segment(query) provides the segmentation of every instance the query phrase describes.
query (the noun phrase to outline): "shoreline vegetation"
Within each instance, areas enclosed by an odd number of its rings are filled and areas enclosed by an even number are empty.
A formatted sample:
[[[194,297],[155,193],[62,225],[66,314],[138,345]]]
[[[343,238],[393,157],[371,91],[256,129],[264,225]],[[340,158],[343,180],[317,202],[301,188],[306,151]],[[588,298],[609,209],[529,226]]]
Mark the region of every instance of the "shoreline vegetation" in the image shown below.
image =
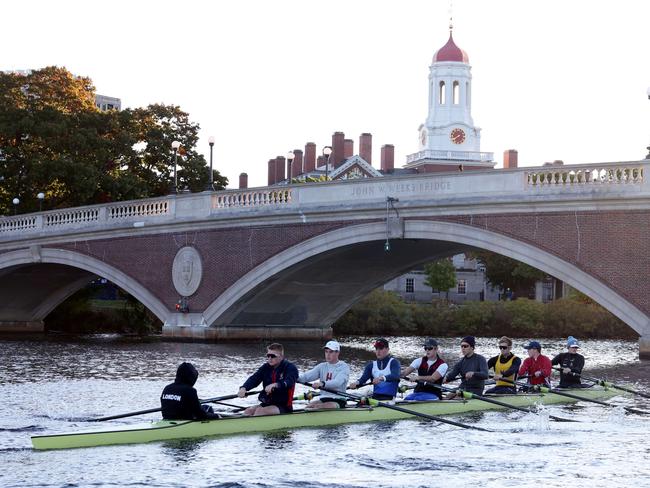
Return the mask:
[[[393,292],[377,289],[361,300],[332,325],[335,336],[350,335],[380,336],[413,335],[440,337],[455,337],[469,334],[486,336],[535,337],[561,337],[569,330],[583,338],[606,339],[628,339],[635,340],[639,337],[631,328],[602,307],[578,294],[544,304],[536,301],[522,298],[511,301],[487,302],[467,302],[461,305],[439,300],[428,303],[407,303]],[[142,335],[159,334],[163,325],[144,306],[128,295],[121,296],[116,300],[96,300],[89,293],[80,292],[56,309],[46,320],[46,330],[73,333],[118,333]]]
[[[547,303],[521,298],[511,301],[485,302],[467,302],[461,305],[451,304],[444,300],[421,304],[404,302],[399,296],[391,292],[377,289],[361,300],[333,324],[334,335],[414,335],[438,337],[453,337],[467,335],[523,337],[562,337],[569,330],[583,338],[608,339],[638,339],[638,334],[623,322],[601,306],[579,294]]]

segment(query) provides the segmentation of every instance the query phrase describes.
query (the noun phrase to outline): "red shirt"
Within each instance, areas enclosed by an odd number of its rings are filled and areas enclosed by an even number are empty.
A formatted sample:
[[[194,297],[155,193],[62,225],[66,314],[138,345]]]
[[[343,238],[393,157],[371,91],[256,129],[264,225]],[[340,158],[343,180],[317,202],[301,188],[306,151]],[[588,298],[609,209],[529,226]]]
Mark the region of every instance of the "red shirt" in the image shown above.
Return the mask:
[[[541,354],[535,359],[529,357],[524,360],[519,370],[518,375],[521,376],[530,376],[528,379],[528,383],[533,385],[546,384],[550,385],[550,379],[552,368],[551,360],[546,356]],[[534,373],[541,370],[542,374],[539,376],[535,376]]]

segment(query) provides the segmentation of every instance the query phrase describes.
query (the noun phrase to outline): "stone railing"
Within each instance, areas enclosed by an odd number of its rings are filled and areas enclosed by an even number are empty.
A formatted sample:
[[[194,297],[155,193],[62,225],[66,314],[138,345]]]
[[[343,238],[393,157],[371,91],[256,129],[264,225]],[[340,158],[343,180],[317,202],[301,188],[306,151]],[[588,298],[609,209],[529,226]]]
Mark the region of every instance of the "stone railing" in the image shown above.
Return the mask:
[[[281,189],[268,189],[233,192],[220,194],[216,194],[213,199],[212,208],[214,209],[236,207],[244,207],[259,206],[281,204],[289,204],[292,200],[292,188],[283,188]]]
[[[608,166],[582,167],[571,166],[565,167],[561,166],[538,168],[532,171],[526,171],[526,186],[531,187],[551,187],[574,186],[616,185],[629,184],[641,184],[644,180],[644,171],[642,166],[630,164]]]
[[[99,220],[99,214],[100,216],[99,208],[86,208],[82,209],[69,209],[60,211],[56,211],[43,215],[43,227],[49,227],[70,224],[95,222]]]
[[[167,215],[170,213],[170,209],[169,200],[135,202],[131,202],[122,204],[115,204],[108,207],[108,219],[120,219],[138,217],[158,216]]]
[[[473,161],[485,163],[494,161],[493,160],[494,153],[490,152],[462,151],[423,150],[413,154],[407,155],[407,164],[425,159],[442,160],[469,161]]]
[[[0,233],[11,232],[21,232],[34,229],[37,227],[37,217],[33,215],[29,216],[4,218],[0,218]]]

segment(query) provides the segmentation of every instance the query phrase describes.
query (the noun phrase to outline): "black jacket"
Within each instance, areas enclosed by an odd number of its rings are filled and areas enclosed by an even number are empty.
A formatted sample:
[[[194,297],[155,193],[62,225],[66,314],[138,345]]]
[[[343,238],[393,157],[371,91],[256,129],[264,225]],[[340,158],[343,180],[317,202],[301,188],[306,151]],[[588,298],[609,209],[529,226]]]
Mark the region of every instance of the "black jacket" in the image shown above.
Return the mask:
[[[160,398],[163,419],[178,420],[187,420],[217,418],[215,414],[210,414],[203,410],[202,406],[199,401],[196,389],[193,387],[198,377],[198,372],[192,364],[184,362],[178,368],[175,381],[165,387]]]
[[[278,387],[268,396],[265,391],[261,392],[258,398],[262,405],[268,405],[285,406],[290,412],[292,409],[292,404],[295,385],[299,375],[296,366],[285,359],[273,369],[267,362],[263,365],[251,376],[246,381],[242,386],[248,391],[256,387],[261,383],[265,387],[270,384],[277,383]]]

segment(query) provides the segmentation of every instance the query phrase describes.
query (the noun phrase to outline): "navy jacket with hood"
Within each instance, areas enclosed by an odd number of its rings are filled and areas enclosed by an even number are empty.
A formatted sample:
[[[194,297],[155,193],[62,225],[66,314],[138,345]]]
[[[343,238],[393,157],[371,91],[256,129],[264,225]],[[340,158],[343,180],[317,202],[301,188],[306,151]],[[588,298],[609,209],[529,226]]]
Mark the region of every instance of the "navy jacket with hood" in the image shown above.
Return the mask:
[[[188,420],[212,418],[216,418],[215,414],[210,414],[203,410],[202,406],[199,401],[196,389],[193,387],[198,377],[198,370],[190,363],[184,362],[178,367],[175,381],[164,388],[160,398],[163,418],[175,420]]]

